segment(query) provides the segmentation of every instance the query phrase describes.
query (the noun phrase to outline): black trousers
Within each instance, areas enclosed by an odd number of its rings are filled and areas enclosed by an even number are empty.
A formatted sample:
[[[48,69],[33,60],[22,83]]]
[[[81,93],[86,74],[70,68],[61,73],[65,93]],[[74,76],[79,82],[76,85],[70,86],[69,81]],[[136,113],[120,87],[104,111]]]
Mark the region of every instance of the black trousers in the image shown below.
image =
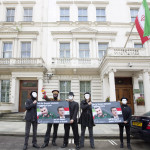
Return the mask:
[[[53,131],[53,137],[52,141],[54,141],[55,143],[57,136],[57,132],[59,124],[51,124],[49,122],[47,125],[47,130],[45,136],[44,143],[48,144],[50,139],[51,130],[52,126],[53,125],[54,130]]]
[[[71,125],[70,123],[68,124],[64,124],[64,128],[65,132],[64,137],[64,144],[68,145],[69,134],[70,130],[70,125],[72,128],[72,129],[74,137],[74,141],[75,145],[79,145],[79,139],[78,126],[77,121],[74,121]]]
[[[25,141],[24,145],[28,145],[29,136],[30,132],[31,125],[32,123],[33,131],[33,138],[32,143],[35,144],[37,143],[37,138],[36,140],[37,134],[37,122],[32,122],[26,121],[25,132]]]
[[[80,142],[80,146],[83,146],[84,148],[84,140],[85,134],[86,126],[81,125],[81,135]],[[90,144],[92,146],[94,146],[94,142],[93,133],[93,127],[88,127],[89,132]]]
[[[120,134],[120,142],[123,143],[123,136],[124,126],[126,130],[127,140],[127,144],[130,144],[130,124],[121,124],[120,126],[119,124]]]

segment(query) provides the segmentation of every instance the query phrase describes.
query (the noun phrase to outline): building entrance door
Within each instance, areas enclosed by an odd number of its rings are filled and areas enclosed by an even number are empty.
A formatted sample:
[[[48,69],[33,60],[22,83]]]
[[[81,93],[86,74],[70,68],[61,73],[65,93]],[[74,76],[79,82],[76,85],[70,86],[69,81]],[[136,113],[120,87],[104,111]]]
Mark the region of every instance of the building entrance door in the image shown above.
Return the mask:
[[[38,91],[38,81],[36,80],[21,80],[20,83],[20,87],[19,102],[19,112],[24,112],[25,110],[25,104],[26,100],[30,98],[30,92],[33,91]]]
[[[132,78],[115,78],[116,94],[116,101],[120,101],[122,97],[126,97],[128,100],[128,104],[131,108],[132,110],[132,114],[134,114],[134,110],[133,95],[133,91]]]

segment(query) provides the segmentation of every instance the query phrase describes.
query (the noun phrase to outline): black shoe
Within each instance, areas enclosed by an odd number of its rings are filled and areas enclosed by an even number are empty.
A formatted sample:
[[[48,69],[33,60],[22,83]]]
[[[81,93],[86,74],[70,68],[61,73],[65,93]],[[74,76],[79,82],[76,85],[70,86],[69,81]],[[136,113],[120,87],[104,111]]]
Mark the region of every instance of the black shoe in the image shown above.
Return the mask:
[[[79,145],[76,145],[76,149],[79,150],[80,149]]]
[[[122,142],[120,145],[120,148],[123,148],[124,147]]]
[[[54,146],[58,146],[57,145],[55,141],[52,141],[52,145]]]
[[[129,144],[127,144],[127,148],[131,150],[132,150],[131,145]]]
[[[27,150],[27,145],[24,145],[23,150]]]
[[[48,143],[44,143],[41,147],[42,148],[44,148],[48,146]]]
[[[67,146],[67,144],[64,144],[60,147],[62,148],[66,148]]]
[[[33,144],[33,147],[36,148],[40,148],[40,146],[36,144]]]
[[[90,147],[93,149],[95,149],[95,146],[93,145]]]

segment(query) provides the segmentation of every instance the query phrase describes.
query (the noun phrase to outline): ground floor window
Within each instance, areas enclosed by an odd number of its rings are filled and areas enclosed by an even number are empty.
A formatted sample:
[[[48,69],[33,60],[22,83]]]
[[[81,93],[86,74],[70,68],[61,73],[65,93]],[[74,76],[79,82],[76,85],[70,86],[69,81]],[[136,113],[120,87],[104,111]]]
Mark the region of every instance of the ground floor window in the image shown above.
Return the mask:
[[[144,97],[144,90],[143,81],[139,81],[140,96],[143,97]]]
[[[10,80],[1,80],[0,83],[0,89],[1,87],[0,92],[0,102],[9,102],[10,86]]]
[[[91,93],[91,82],[89,81],[80,81],[80,100],[82,101],[84,98],[84,93],[87,92]]]
[[[71,90],[71,81],[60,81],[60,98],[61,100],[65,100],[68,99],[68,95]]]

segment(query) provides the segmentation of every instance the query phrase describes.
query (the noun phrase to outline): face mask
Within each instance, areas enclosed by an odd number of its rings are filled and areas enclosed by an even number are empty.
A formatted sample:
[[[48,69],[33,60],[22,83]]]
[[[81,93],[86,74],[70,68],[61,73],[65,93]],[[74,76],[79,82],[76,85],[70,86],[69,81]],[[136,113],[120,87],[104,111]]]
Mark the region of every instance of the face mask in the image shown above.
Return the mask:
[[[37,97],[37,93],[35,92],[33,92],[32,95],[35,99]]]
[[[70,99],[68,100],[72,100],[73,98],[74,97],[70,95],[68,98]]]
[[[85,99],[89,99],[90,97],[90,95],[89,94],[85,94]]]
[[[126,99],[122,99],[122,104],[127,104],[127,100]]]

